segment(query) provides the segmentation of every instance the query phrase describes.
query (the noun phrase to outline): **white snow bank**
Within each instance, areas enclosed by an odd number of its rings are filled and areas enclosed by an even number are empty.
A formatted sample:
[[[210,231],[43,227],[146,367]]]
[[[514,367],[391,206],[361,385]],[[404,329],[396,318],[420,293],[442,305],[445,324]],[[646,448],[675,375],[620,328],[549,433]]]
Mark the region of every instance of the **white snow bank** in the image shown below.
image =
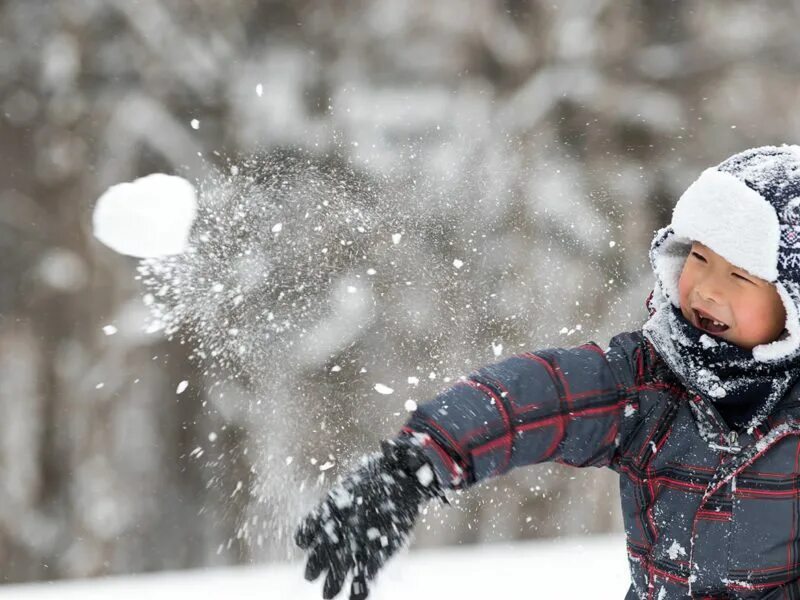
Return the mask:
[[[450,549],[417,551],[400,556],[386,567],[370,595],[370,600],[406,600],[412,598],[457,598],[461,600],[483,600],[502,597],[623,600],[629,584],[629,578],[624,539],[615,535],[503,544],[488,544]],[[0,586],[0,599],[29,600],[142,600],[174,600],[184,598],[195,600],[229,598],[240,600],[319,600],[321,596],[321,580],[311,584],[303,580],[301,563],[258,567],[245,567],[176,572],[59,583]],[[348,590],[337,597],[346,599]]]
[[[194,186],[181,177],[156,173],[137,179],[130,183],[123,183],[112,186],[98,199],[93,215],[93,227],[95,238],[119,253],[142,258],[151,258],[182,253],[186,250],[191,227],[197,212],[197,198]]]

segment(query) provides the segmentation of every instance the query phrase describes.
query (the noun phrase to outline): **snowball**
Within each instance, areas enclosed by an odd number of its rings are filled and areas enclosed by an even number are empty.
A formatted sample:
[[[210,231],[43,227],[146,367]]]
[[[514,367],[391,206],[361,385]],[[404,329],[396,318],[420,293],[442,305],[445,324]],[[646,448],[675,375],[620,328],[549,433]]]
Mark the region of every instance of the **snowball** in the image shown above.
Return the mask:
[[[383,384],[379,383],[374,385],[374,389],[379,393],[384,395],[388,395],[393,393],[394,391],[393,389]]]
[[[123,183],[112,186],[98,199],[93,215],[93,231],[96,238],[109,247],[122,254],[143,258],[149,258],[183,253],[187,248],[190,229],[197,213],[197,203],[196,192],[192,184],[180,177],[156,173],[137,179],[130,183]]]

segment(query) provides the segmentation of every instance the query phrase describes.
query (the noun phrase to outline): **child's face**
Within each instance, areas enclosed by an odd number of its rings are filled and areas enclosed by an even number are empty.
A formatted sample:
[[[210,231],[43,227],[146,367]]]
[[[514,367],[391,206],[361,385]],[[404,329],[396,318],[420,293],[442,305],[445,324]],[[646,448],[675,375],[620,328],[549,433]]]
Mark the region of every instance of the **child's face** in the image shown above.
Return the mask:
[[[784,330],[786,318],[784,306],[775,286],[735,266],[699,242],[694,242],[684,265],[679,281],[680,306],[683,316],[697,328],[748,350],[756,346],[776,340]]]

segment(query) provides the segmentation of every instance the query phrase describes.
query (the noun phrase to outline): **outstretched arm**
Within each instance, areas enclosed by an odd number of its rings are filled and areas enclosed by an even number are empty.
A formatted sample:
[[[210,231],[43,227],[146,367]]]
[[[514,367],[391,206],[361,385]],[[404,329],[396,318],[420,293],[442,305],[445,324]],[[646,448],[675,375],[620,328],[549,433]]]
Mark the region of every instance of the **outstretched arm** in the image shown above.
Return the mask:
[[[517,355],[477,370],[417,409],[402,431],[423,441],[426,454],[434,466],[438,478],[446,487],[461,488],[506,472],[514,467],[553,460],[576,466],[608,466],[616,454],[625,407],[634,397],[633,375],[624,348],[612,346],[605,352],[593,343],[570,349],[550,349]]]
[[[474,372],[417,409],[397,439],[383,442],[381,452],[366,458],[359,467],[339,481],[316,509],[308,515],[296,532],[296,543],[308,553],[306,578],[313,580],[326,571],[323,598],[331,598],[338,594],[348,576],[352,576],[351,600],[360,600],[368,596],[368,584],[385,562],[406,543],[422,504],[435,497],[443,498],[445,488],[462,488],[522,465],[554,460],[577,466],[610,465],[615,458],[626,406],[635,396],[634,378],[623,346],[613,346],[606,352],[592,343],[573,349],[551,349],[514,356]]]

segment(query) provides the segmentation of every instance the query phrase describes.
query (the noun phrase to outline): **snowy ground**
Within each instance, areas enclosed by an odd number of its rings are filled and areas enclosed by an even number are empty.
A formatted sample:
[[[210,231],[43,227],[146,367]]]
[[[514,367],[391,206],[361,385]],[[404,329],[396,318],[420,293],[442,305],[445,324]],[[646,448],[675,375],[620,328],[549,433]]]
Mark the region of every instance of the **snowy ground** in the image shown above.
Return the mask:
[[[622,599],[627,589],[629,577],[623,539],[619,536],[593,536],[552,541],[483,545],[443,550],[426,550],[403,555],[387,567],[370,598],[376,600],[399,600],[434,598],[457,598],[461,600],[485,600],[499,596],[517,598]],[[302,579],[302,567],[299,563],[274,566],[189,571],[61,583],[0,586],[0,600],[96,600],[112,598],[116,600],[175,600],[181,598],[196,600],[226,598],[269,600],[277,599],[318,600],[321,596],[321,583],[309,584]]]

